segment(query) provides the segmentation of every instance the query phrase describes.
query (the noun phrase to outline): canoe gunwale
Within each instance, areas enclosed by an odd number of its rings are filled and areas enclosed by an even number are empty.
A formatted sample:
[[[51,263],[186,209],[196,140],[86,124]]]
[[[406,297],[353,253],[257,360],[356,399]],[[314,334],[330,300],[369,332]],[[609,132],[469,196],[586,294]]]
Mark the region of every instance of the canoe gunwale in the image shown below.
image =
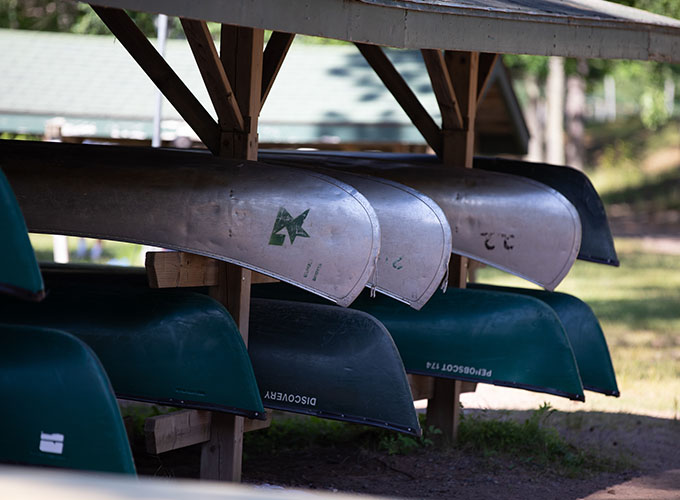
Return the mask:
[[[266,420],[267,416],[266,412],[250,411],[240,408],[224,405],[211,404],[203,402],[198,402],[188,399],[181,400],[172,398],[148,398],[140,397],[119,392],[114,390],[116,398],[124,400],[134,401],[181,408],[210,411],[219,412],[224,412],[251,419],[258,420]]]
[[[40,302],[46,297],[47,293],[44,289],[37,292],[33,292],[24,288],[4,283],[0,283],[0,294],[5,294],[17,298],[33,302]]]
[[[298,413],[321,418],[354,423],[368,425],[398,432],[418,437],[422,435],[422,429],[415,429],[411,427],[392,424],[379,420],[364,417],[360,417],[344,413],[329,412],[324,410],[313,410],[302,408],[297,408],[294,410],[287,406],[272,404],[265,402],[264,406],[273,410]]]

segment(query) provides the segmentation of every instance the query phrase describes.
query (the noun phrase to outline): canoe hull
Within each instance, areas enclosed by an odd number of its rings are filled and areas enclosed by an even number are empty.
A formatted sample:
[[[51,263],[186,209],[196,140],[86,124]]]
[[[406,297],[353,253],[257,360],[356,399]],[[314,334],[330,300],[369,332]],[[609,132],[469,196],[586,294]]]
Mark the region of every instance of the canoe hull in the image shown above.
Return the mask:
[[[289,165],[300,165],[309,168],[328,167],[386,178],[409,186],[431,198],[444,211],[451,227],[453,252],[471,258],[519,276],[551,290],[559,284],[571,268],[580,248],[581,226],[577,211],[566,198],[553,189],[538,182],[520,177],[471,169],[423,165],[375,160],[358,155],[354,156],[329,155],[301,152],[281,152],[279,157]]]
[[[370,425],[414,435],[420,435],[420,429],[413,405],[411,392],[399,354],[388,332],[377,320],[362,312],[325,305],[262,299],[252,299],[249,332],[249,350],[265,407],[269,408]]]
[[[126,286],[117,287],[102,283],[98,286],[66,285],[52,285],[47,281],[51,294],[40,304],[22,303],[8,299],[0,301],[0,316],[5,322],[63,329],[76,336],[94,350],[106,369],[118,397],[173,406],[228,412],[252,418],[264,418],[264,410],[246,348],[235,324],[226,310],[218,303],[205,295],[177,290],[147,290]]]
[[[204,255],[234,263],[288,282],[346,306],[359,294],[374,271],[380,240],[377,216],[365,198],[350,186],[320,174],[251,162],[216,159],[206,154],[139,148],[0,141],[4,170],[12,183],[30,231],[110,239],[145,244]]]
[[[484,285],[470,285],[476,289],[514,293],[533,297],[546,303],[555,311],[564,327],[575,355],[584,389],[616,397],[620,395],[612,362],[607,343],[598,320],[589,306],[584,302],[573,296],[563,293],[538,290]]]
[[[0,441],[0,462],[4,462],[116,473],[135,474],[134,463],[119,409],[107,376],[94,353],[75,337],[57,330],[2,324],[0,328],[0,398],[6,407],[2,417],[3,429]]]
[[[13,192],[3,172],[0,169],[0,234],[2,234],[3,242],[0,246],[0,292],[21,298],[38,301],[44,297],[44,286],[32,246],[28,237],[27,228]]]
[[[447,271],[452,247],[450,226],[443,211],[433,200],[419,192],[402,184],[379,178],[342,172],[330,169],[317,170],[352,186],[364,195],[375,210],[379,220],[381,232],[381,247],[376,272],[368,284],[375,286],[376,290],[417,309],[421,308],[438,288]],[[277,155],[265,151],[260,152],[260,161],[277,165]]]
[[[583,388],[572,349],[563,327],[554,311],[538,299],[505,293],[470,290],[450,289],[445,293],[437,292],[419,312],[382,296],[372,298],[365,293],[351,306],[372,315],[386,326],[398,348],[408,373],[463,380],[519,388],[561,396],[576,400],[584,401]],[[291,300],[318,300],[312,295],[282,284],[253,285],[253,296]]]

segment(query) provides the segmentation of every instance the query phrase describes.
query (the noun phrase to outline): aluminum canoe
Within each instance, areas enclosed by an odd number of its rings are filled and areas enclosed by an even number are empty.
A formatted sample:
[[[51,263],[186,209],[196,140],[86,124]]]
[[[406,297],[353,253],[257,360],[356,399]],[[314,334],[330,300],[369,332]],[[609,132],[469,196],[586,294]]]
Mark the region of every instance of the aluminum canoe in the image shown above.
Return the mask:
[[[0,293],[7,294],[30,300],[41,300],[44,296],[44,287],[34,252],[29,239],[24,219],[13,192],[3,172],[0,169],[0,234],[2,234],[2,244],[0,248]]]
[[[419,312],[384,296],[371,297],[364,292],[351,307],[368,313],[386,326],[398,348],[408,373],[463,380],[518,388],[560,396],[581,401],[585,399],[577,364],[569,340],[555,311],[540,300],[516,294],[478,290],[449,288],[445,293],[438,291]],[[318,301],[317,297],[283,284],[253,285],[253,296],[291,300]]]
[[[562,323],[573,350],[578,366],[584,389],[616,397],[620,395],[612,362],[606,340],[598,320],[592,310],[585,302],[569,294],[530,289],[471,284],[471,288],[520,294],[536,298],[544,302],[554,310]]]
[[[249,332],[249,350],[264,404],[269,408],[370,425],[414,435],[420,435],[418,419],[414,409],[411,392],[399,353],[385,327],[378,321],[367,314],[355,310],[326,305],[274,300],[252,299]],[[414,310],[403,304],[406,309]]]
[[[2,424],[2,438],[0,442],[0,462],[114,473],[136,474],[133,459],[121,415],[108,378],[95,354],[82,342],[68,333],[52,329],[0,324],[0,399],[3,405]]]
[[[519,176],[535,180],[552,188],[559,192],[573,204],[579,214],[582,231],[581,244],[577,259],[615,266],[620,265],[603,202],[587,176],[583,172],[571,167],[521,161],[502,158],[476,157],[474,161],[474,168]],[[434,155],[418,154],[381,153],[323,152],[330,157],[365,158],[386,161],[408,162],[426,164],[437,164],[441,161]]]
[[[206,295],[182,290],[150,290],[126,285],[116,286],[111,282],[102,280],[99,285],[69,284],[67,275],[61,274],[59,279],[52,281],[46,272],[46,281],[50,294],[39,304],[7,299],[0,300],[0,316],[3,322],[61,329],[76,336],[94,350],[108,373],[117,396],[121,398],[174,406],[226,412],[253,418],[264,418],[264,409],[247,351],[237,327],[224,307]]]
[[[31,231],[93,237],[139,243],[205,255],[234,263],[288,282],[346,306],[360,293],[374,271],[379,250],[380,238],[378,219],[368,201],[352,187],[322,174],[252,162],[218,159],[205,154],[146,148],[41,143],[22,141],[0,141],[0,157]]]
[[[430,198],[407,186],[389,180],[330,169],[317,169],[322,173],[333,177],[354,187],[365,196],[375,210],[379,220],[381,236],[380,254],[375,276],[369,283],[378,291],[407,304],[416,309],[420,309],[437,289],[446,273],[452,249],[450,226],[442,209]],[[276,165],[280,160],[277,154],[262,150],[258,160]],[[284,159],[281,164],[288,164]]]
[[[519,276],[550,290],[554,289],[566,275],[572,266],[580,248],[581,226],[578,213],[572,204],[561,194],[548,186],[527,178],[475,169],[434,166],[393,161],[376,160],[358,155],[330,155],[302,152],[279,152],[280,158],[289,165],[336,168],[390,179],[414,188],[434,200],[445,212],[452,231],[453,252],[465,256]]]

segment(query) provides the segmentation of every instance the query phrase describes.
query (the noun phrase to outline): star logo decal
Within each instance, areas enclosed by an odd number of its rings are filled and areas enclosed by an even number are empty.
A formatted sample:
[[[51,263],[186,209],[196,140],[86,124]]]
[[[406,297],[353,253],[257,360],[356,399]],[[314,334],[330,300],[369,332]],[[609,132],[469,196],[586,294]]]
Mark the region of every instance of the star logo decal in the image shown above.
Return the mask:
[[[270,245],[282,246],[285,241],[285,234],[278,234],[284,229],[286,230],[290,240],[290,243],[293,244],[296,238],[299,237],[310,238],[309,234],[302,228],[302,226],[309,212],[309,208],[295,218],[284,208],[280,206],[269,241]]]

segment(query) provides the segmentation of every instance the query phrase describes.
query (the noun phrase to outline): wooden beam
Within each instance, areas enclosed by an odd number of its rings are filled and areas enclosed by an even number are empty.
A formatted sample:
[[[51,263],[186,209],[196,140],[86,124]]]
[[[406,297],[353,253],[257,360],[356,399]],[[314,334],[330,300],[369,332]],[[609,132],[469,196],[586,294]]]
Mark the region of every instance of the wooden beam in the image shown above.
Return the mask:
[[[205,109],[130,18],[122,9],[100,7],[92,5],[93,9],[159,89],[196,133],[209,150],[216,154],[219,150],[220,136],[217,124]]]
[[[474,147],[474,133],[477,104],[479,53],[475,52],[460,52],[446,51],[444,57],[458,101],[463,119],[463,127],[457,130],[445,131],[442,159],[445,164],[471,168],[473,163]]]
[[[213,412],[197,410],[186,409],[146,419],[144,428],[146,451],[152,454],[158,454],[210,441]],[[265,420],[245,419],[243,432],[249,432],[264,429],[271,425],[271,412]]]
[[[221,25],[220,56],[226,75],[233,86],[236,98],[245,120],[245,134],[231,134],[226,132],[222,134],[222,145],[220,156],[252,160],[257,160],[258,139],[257,132],[258,120],[261,108],[264,30],[230,25]]]
[[[359,43],[355,43],[359,50],[387,88],[392,94],[430,146],[437,154],[441,154],[442,146],[441,130],[420,102],[380,47]]]
[[[261,98],[260,105],[263,106],[271,89],[296,34],[279,32],[274,31],[271,35],[264,52],[263,59],[262,82]]]
[[[232,87],[223,67],[213,41],[206,22],[191,19],[181,18],[181,23],[209,95],[218,116],[219,123],[221,130],[233,130],[244,131],[244,122],[242,114],[233,92]]]
[[[446,66],[442,51],[431,49],[422,49],[421,51],[441,113],[442,119],[442,129],[463,129],[463,119],[458,102],[449,73]]]
[[[153,454],[158,454],[205,442],[210,439],[211,412],[194,410],[182,410],[145,419],[144,429],[146,452]]]
[[[477,93],[477,101],[481,100],[490,82],[493,70],[500,56],[495,53],[481,53],[479,57],[479,71]]]
[[[219,261],[208,257],[182,252],[147,252],[145,265],[150,288],[167,288],[190,287],[217,286],[219,282],[218,276],[220,271]],[[255,272],[251,272],[251,284],[270,283],[275,283],[280,280]]]
[[[474,135],[477,102],[479,59],[479,53],[459,52],[446,52],[443,56],[459,106],[462,117],[462,127],[443,130],[443,149],[442,160],[444,164],[469,168],[473,167]],[[465,389],[462,381],[439,378],[435,380],[433,397],[428,400],[427,423],[442,430],[444,439],[451,441],[456,441],[460,416],[460,395]],[[468,259],[455,255],[450,259],[449,272],[449,287],[465,288],[468,275]]]

